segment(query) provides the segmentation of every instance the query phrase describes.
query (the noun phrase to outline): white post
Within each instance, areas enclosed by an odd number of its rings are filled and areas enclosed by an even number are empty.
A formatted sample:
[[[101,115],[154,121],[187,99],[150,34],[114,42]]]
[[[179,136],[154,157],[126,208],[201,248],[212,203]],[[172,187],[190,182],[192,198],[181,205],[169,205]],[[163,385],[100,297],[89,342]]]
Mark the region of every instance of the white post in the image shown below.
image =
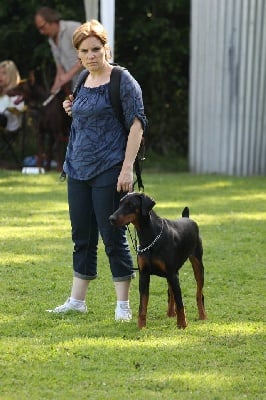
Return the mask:
[[[98,19],[98,0],[84,0],[84,4],[86,19],[86,21],[93,19]]]
[[[101,8],[100,6],[101,12],[101,21],[107,32],[109,40],[110,50],[111,48],[112,57],[111,61],[114,61],[114,45],[115,25],[115,0],[101,0]]]

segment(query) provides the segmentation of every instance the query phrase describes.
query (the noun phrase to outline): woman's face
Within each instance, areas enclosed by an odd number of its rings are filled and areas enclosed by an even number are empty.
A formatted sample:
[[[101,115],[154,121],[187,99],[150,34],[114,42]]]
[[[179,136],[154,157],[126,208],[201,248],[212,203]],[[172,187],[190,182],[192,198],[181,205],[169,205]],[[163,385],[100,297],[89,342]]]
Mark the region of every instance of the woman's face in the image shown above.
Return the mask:
[[[93,36],[92,36],[83,40],[80,45],[78,51],[78,57],[80,58],[82,65],[90,71],[97,71],[102,68],[104,64],[106,59],[105,54],[106,54],[105,49],[103,45],[99,39]]]

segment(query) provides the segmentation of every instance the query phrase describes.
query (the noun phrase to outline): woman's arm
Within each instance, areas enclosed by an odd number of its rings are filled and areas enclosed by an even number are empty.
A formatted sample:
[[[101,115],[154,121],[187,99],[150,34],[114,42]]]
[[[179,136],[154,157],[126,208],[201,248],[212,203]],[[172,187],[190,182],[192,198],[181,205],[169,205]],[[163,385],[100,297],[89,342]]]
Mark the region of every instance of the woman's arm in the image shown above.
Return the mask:
[[[122,167],[120,174],[118,178],[117,187],[117,191],[129,192],[133,191],[134,172],[133,171],[134,162],[138,152],[141,143],[143,132],[142,124],[138,118],[135,118],[129,132],[124,161]]]

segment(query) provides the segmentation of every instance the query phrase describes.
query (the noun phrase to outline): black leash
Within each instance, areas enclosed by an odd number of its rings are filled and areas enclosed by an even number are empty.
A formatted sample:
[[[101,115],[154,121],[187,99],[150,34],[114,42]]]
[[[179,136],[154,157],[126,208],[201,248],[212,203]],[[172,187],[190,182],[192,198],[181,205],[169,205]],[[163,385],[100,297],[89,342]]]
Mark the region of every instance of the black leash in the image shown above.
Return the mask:
[[[134,227],[134,238],[133,238],[130,230],[128,225],[126,225],[126,228],[129,234],[132,244],[134,250],[137,256],[138,252],[138,244],[136,230]],[[135,271],[139,271],[139,267],[135,268],[132,269]]]
[[[129,234],[132,244],[133,248],[137,255],[138,253],[138,244],[136,230],[134,227],[134,238],[133,238],[130,230],[128,225],[126,225],[126,228]]]
[[[138,188],[140,192],[144,192],[144,185],[143,183],[141,174],[144,160],[145,160],[145,144],[142,140],[141,145],[138,154],[134,163],[134,166],[136,175],[136,179],[133,183],[133,191],[136,184],[137,183],[138,184]],[[137,249],[139,249],[136,230],[134,226],[134,239],[133,237],[130,230],[129,225],[126,225],[126,228],[129,234],[132,244],[134,250],[137,256],[139,252],[139,250]],[[134,268],[132,269],[138,271],[139,267],[138,268]]]
[[[134,167],[136,175],[136,179],[133,184],[133,190],[136,183],[138,184],[138,188],[140,192],[144,192],[144,186],[141,175],[143,166],[143,162],[145,159],[145,145],[144,141],[142,141],[140,147],[140,148],[134,163]]]

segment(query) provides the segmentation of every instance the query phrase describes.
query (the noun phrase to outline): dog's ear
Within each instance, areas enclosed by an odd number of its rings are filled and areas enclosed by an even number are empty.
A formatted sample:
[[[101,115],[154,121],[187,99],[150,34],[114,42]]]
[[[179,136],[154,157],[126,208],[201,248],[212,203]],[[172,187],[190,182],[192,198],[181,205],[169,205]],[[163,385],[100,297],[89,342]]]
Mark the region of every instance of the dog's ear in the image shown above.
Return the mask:
[[[146,195],[142,194],[141,197],[141,211],[143,216],[147,216],[152,209],[156,203],[153,199]]]

